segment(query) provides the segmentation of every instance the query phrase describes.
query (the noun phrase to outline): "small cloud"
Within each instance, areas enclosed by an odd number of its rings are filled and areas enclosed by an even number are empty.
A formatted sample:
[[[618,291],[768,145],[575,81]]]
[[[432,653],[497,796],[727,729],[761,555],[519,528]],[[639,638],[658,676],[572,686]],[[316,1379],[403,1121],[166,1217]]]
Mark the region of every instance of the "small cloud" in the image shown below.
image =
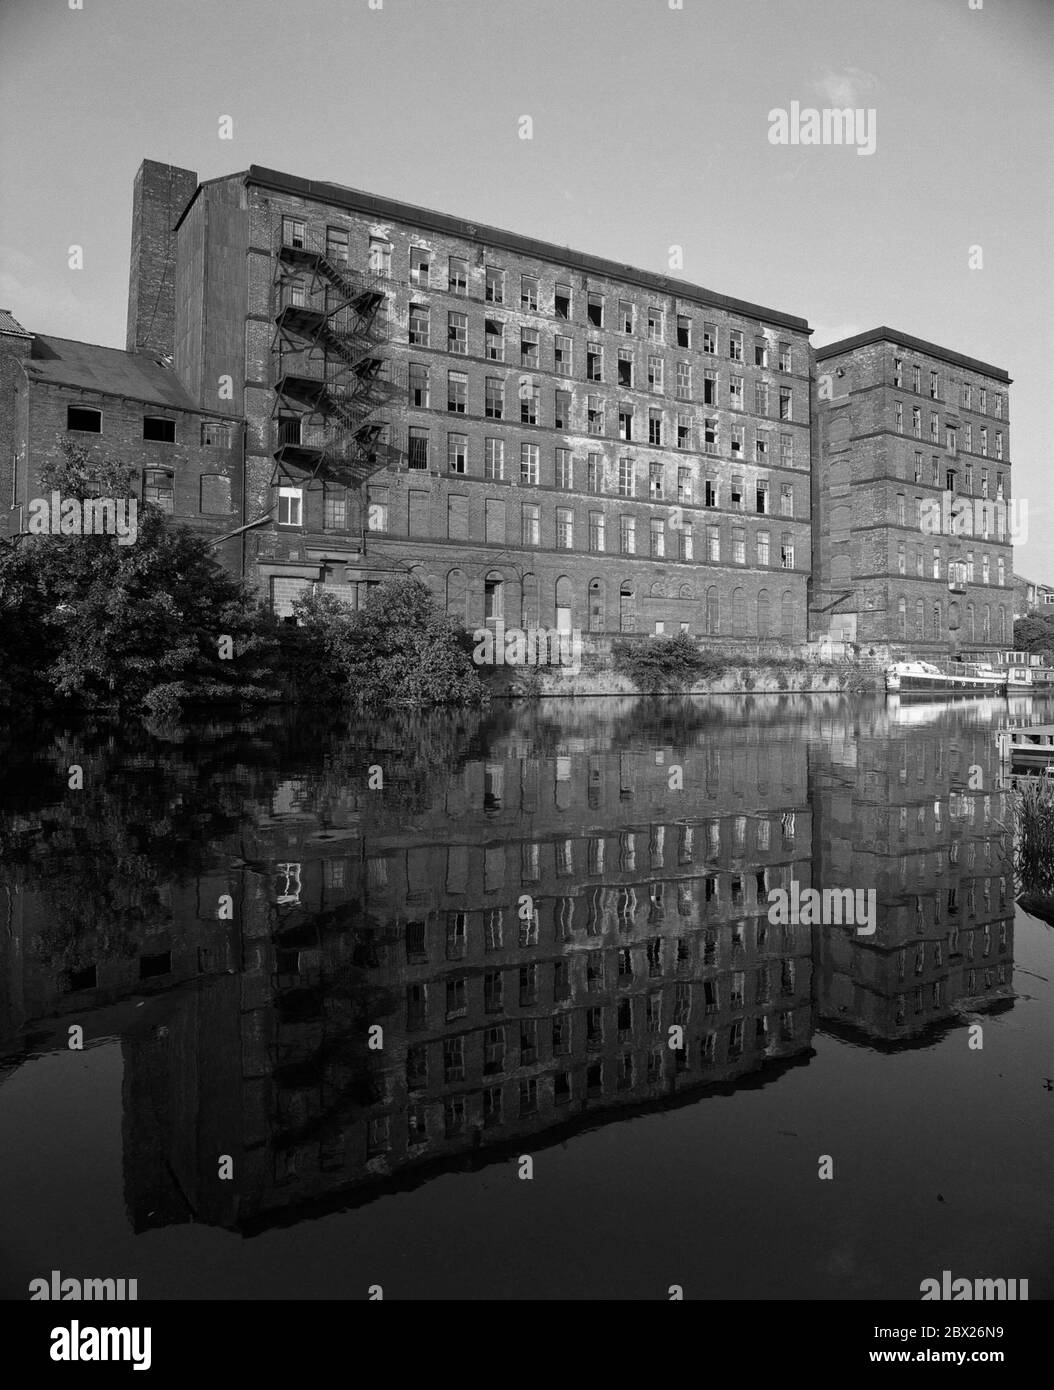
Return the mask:
[[[849,66],[837,72],[829,69],[820,80],[810,84],[811,90],[823,98],[826,104],[839,108],[862,106],[863,98],[878,87],[878,79],[872,74],[854,66]]]

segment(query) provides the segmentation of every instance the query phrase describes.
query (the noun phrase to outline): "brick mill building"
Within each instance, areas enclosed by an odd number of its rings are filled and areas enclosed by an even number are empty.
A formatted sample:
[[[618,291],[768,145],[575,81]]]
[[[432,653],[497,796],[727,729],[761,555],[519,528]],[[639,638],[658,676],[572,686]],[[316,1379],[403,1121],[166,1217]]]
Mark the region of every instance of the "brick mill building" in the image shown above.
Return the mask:
[[[1006,372],[885,328],[814,351],[806,320],[669,278],[407,204],[258,167],[202,183],[192,171],[144,160],[135,181],[126,351],[30,333],[6,310],[0,318],[0,485],[7,500],[0,524],[8,536],[22,530],[41,464],[71,438],[90,452],[141,466],[142,494],[213,540],[218,558],[285,615],[297,593],[319,583],[356,606],[387,575],[415,573],[463,624],[576,628],[591,634],[686,632],[734,647],[773,652],[823,634],[930,654],[1008,645],[1012,631],[1012,555],[1007,535],[923,536],[916,509],[947,492],[977,500],[1010,498]]]
[[[810,627],[816,634],[830,631],[863,644],[887,644],[921,654],[953,654],[1012,645],[1014,611],[1008,390],[1011,380],[1006,371],[884,326],[817,350],[813,414],[813,501],[816,538],[810,587]]]

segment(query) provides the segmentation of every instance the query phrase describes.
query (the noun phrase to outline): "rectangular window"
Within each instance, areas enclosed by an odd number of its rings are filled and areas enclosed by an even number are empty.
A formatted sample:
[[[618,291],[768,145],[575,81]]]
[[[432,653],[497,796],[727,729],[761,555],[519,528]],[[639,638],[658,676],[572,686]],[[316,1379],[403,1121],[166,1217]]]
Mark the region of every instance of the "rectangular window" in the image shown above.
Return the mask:
[[[67,406],[67,420],[66,427],[67,431],[72,431],[101,434],[101,410],[74,406]]]
[[[465,474],[467,469],[468,436],[458,433],[448,433],[448,467],[451,472],[458,474]]]
[[[782,341],[779,345],[779,371],[789,373],[792,371],[792,354],[791,345]]]
[[[745,533],[743,529],[737,527],[732,530],[732,563],[745,564]]]
[[[691,470],[686,467],[679,467],[677,471],[677,499],[679,504],[690,504],[694,501]]]
[[[663,442],[662,435],[663,416],[661,411],[654,409],[649,409],[649,445],[656,447],[661,447]]]
[[[485,479],[492,481],[504,481],[504,441],[496,438],[486,438],[485,443]]]
[[[756,485],[756,512],[759,514],[768,514],[769,510],[769,486],[767,480],[759,479]]]
[[[554,294],[554,312],[557,319],[570,320],[572,313],[572,288],[569,284],[556,283]]]
[[[520,450],[520,485],[537,485],[539,481],[539,446],[533,444],[521,443]]]
[[[409,344],[430,347],[430,316],[428,307],[424,305],[411,304],[409,308]]]
[[[677,449],[690,450],[691,446],[691,418],[686,415],[677,415],[676,420],[676,445]]]
[[[620,300],[618,309],[619,317],[619,328],[623,333],[630,334],[634,333],[634,306],[631,301]]]
[[[760,464],[767,464],[769,453],[769,436],[768,431],[758,430],[756,437],[755,450],[755,460]]]
[[[894,406],[895,426],[896,432],[903,434],[904,427],[903,404],[897,401]]]
[[[603,479],[601,464],[601,456],[596,453],[589,453],[587,460],[587,488],[590,493],[597,494],[601,493],[603,489],[602,485]]]
[[[602,553],[604,549],[604,514],[600,512],[589,512],[589,548],[591,552]]]
[[[603,327],[603,296],[597,293],[588,293],[587,304],[587,319],[591,325],[599,328]]]
[[[283,216],[282,222],[283,244],[295,248],[305,248],[305,225],[303,221],[289,216]]]
[[[485,418],[503,419],[504,397],[504,381],[500,378],[486,377],[485,382]]]
[[[430,532],[430,508],[431,496],[429,492],[423,490],[411,489],[408,495],[408,533],[413,536],[427,536]]]
[[[215,446],[230,447],[233,435],[233,421],[211,421],[203,421],[201,425],[201,445],[206,446]]]
[[[769,387],[767,383],[758,380],[755,384],[754,397],[754,414],[766,417],[769,413]]]
[[[573,488],[573,459],[571,450],[567,448],[557,448],[555,454],[555,479],[557,488],[569,490]]]
[[[278,491],[278,506],[277,521],[278,525],[295,526],[302,526],[303,491],[299,488],[286,486],[279,486]]]
[[[428,408],[430,401],[429,370],[428,365],[411,362],[408,368],[409,405],[421,408]]]
[[[634,361],[632,351],[620,349],[618,353],[617,368],[617,381],[619,386],[632,389],[633,385],[633,365]]]
[[[389,277],[391,273],[391,265],[392,247],[386,238],[371,234],[369,242],[368,266],[371,273],[385,277]]]
[[[921,421],[921,411],[919,407],[912,407],[912,433],[915,438],[922,438]]]
[[[648,340],[660,343],[664,342],[664,313],[662,309],[654,306],[648,308],[647,331]]]
[[[709,405],[713,405],[717,403],[718,376],[716,370],[704,370],[704,404]]]
[[[151,502],[167,513],[173,513],[173,474],[166,470],[147,469],[144,475],[143,502]]]
[[[791,533],[783,532],[781,538],[781,567],[785,569],[793,569],[795,565],[794,543]]]
[[[603,402],[599,396],[587,396],[587,432],[592,435],[604,435],[604,417]]]
[[[429,464],[429,433],[427,429],[416,427],[410,427],[408,439],[409,448],[408,467],[419,469],[426,469]]]
[[[988,432],[987,427],[982,426],[980,429],[980,454],[984,457],[988,457]]]
[[[648,356],[648,386],[650,391],[661,393],[664,389],[664,364],[662,358],[655,356]]]
[[[780,462],[782,467],[790,467],[794,465],[793,437],[791,434],[781,433],[780,438]]]
[[[759,566],[768,566],[770,562],[770,552],[769,547],[770,541],[769,532],[765,531],[758,531],[756,536],[757,556],[757,562]]]
[[[739,330],[731,330],[729,337],[729,359],[738,362],[743,362],[743,333]]]
[[[684,561],[691,561],[694,557],[693,534],[690,525],[682,525],[679,529],[679,558]],[[681,631],[688,631],[688,623],[681,623]]]
[[[649,497],[653,500],[661,500],[664,492],[663,483],[664,468],[662,463],[654,462],[649,465]]]
[[[143,439],[155,442],[175,443],[175,421],[167,418],[143,416]]]
[[[720,562],[720,531],[718,526],[714,525],[707,526],[708,540],[708,557],[711,562]]]
[[[718,446],[718,422],[716,418],[705,418],[704,423],[704,454],[716,455],[719,451]]]
[[[625,497],[635,497],[635,470],[633,461],[628,458],[619,458],[618,487],[619,495]]]
[[[987,414],[987,389],[984,387],[979,387],[979,408],[981,413]]]
[[[458,355],[467,355],[467,315],[461,312],[449,311],[448,316],[448,351]]]
[[[521,365],[534,369],[539,369],[540,363],[539,330],[526,328],[521,328]]]
[[[344,487],[327,484],[324,489],[323,526],[325,530],[345,530],[347,526],[347,508],[346,491]]]
[[[526,275],[521,275],[520,307],[522,311],[536,312],[538,308],[539,281],[537,277]]]
[[[620,402],[618,409],[618,434],[621,439],[631,441],[633,437],[633,405],[627,402]]]
[[[465,258],[451,256],[448,260],[448,291],[458,295],[467,296],[468,290],[468,264]]]
[[[602,349],[598,343],[587,343],[586,352],[586,375],[588,381],[602,381]]]
[[[226,515],[232,510],[231,481],[226,475],[212,475],[202,474],[200,480],[200,512],[206,515]]]
[[[453,540],[468,540],[468,497],[460,495],[449,495],[447,499],[448,509],[447,538]]]
[[[779,393],[779,419],[784,420],[788,420],[793,418],[792,407],[792,390],[789,388],[780,388]]]
[[[921,367],[916,363],[912,368],[912,388],[915,393],[919,393],[921,388]]]
[[[782,484],[780,490],[780,515],[788,517],[793,517],[794,513],[794,496],[792,484]]]
[[[731,409],[739,410],[743,410],[743,377],[736,375],[731,375],[729,382],[729,404]]]
[[[521,514],[521,544],[536,546],[540,544],[540,509],[538,505],[532,504],[523,504]]]
[[[485,301],[502,305],[505,301],[505,273],[504,269],[487,265],[485,269]]]
[[[766,339],[756,339],[754,347],[754,366],[767,368],[769,364],[768,357],[768,345]]]
[[[997,460],[1003,460],[1003,435],[1001,431],[995,431],[995,456]]]
[[[573,374],[572,360],[573,356],[573,342],[571,338],[566,336],[556,335],[554,341],[554,370],[557,375],[569,376]]]
[[[936,412],[931,412],[930,417],[930,440],[935,443],[939,441],[939,416]]]
[[[368,491],[367,528],[370,532],[385,533],[389,528],[389,489],[385,487],[370,487]],[[340,530],[346,526],[346,520],[340,524]],[[330,499],[328,495],[330,490],[327,486],[327,505]],[[347,493],[343,488],[338,491]],[[334,496],[334,502],[340,499]],[[338,490],[334,489],[335,495]]]
[[[931,370],[929,374],[930,388],[930,397],[934,399],[939,399],[939,376],[937,370]]]
[[[620,521],[620,549],[622,554],[632,555],[636,554],[636,519],[632,516],[621,516]]]
[[[554,429],[566,430],[570,428],[571,398],[571,393],[566,391],[559,390],[555,392],[554,417]]]
[[[485,499],[485,539],[487,543],[496,544],[504,544],[506,539],[506,518],[504,501],[496,499]]]
[[[660,558],[665,556],[665,521],[660,518],[651,518],[650,523],[650,555],[654,558]]]
[[[535,383],[521,382],[519,393],[520,401],[520,421],[524,424],[537,425],[540,394],[540,387]]]
[[[676,393],[679,399],[687,400],[691,398],[692,390],[691,363],[680,361],[676,365]]]
[[[504,340],[504,325],[501,321],[492,319],[485,319],[485,351],[487,359],[501,362],[505,361]]]
[[[448,371],[447,411],[455,413],[466,413],[467,403],[467,390],[468,378],[466,373],[459,371]]]
[[[410,280],[412,285],[428,288],[430,279],[431,252],[422,247],[410,247]]]
[[[569,508],[556,508],[556,547],[569,550],[573,549],[573,511]]]

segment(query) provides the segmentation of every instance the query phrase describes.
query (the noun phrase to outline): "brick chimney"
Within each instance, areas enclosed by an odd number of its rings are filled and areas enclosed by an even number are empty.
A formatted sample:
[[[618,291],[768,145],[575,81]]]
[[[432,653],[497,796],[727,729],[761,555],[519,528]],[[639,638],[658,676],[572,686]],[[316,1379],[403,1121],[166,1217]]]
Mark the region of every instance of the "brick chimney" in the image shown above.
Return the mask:
[[[197,174],[193,171],[145,159],[140,166],[134,184],[126,350],[146,350],[171,356],[174,351],[175,286],[175,224],[196,190],[198,183]]]

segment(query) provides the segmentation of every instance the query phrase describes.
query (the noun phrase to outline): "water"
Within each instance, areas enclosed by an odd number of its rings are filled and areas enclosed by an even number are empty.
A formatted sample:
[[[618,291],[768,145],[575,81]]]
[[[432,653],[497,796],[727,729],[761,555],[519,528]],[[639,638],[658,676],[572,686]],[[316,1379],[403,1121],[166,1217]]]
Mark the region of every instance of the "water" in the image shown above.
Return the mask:
[[[362,728],[289,714],[167,735],[79,725],[3,735],[0,931],[0,1296],[24,1298],[33,1277],[137,1277],[140,1298],[363,1298],[378,1284],[387,1298],[662,1298],[677,1284],[688,1298],[915,1298],[928,1276],[1028,1278],[1031,1299],[1053,1297],[1051,928],[1017,908],[993,730],[1008,717],[1004,701],[928,704],[835,697],[551,702],[479,714],[414,716]],[[876,891],[876,930],[769,923],[769,893],[789,883]],[[1054,711],[1037,699],[1015,712],[1037,723]],[[83,1050],[69,1048],[71,1026],[84,1028]]]

